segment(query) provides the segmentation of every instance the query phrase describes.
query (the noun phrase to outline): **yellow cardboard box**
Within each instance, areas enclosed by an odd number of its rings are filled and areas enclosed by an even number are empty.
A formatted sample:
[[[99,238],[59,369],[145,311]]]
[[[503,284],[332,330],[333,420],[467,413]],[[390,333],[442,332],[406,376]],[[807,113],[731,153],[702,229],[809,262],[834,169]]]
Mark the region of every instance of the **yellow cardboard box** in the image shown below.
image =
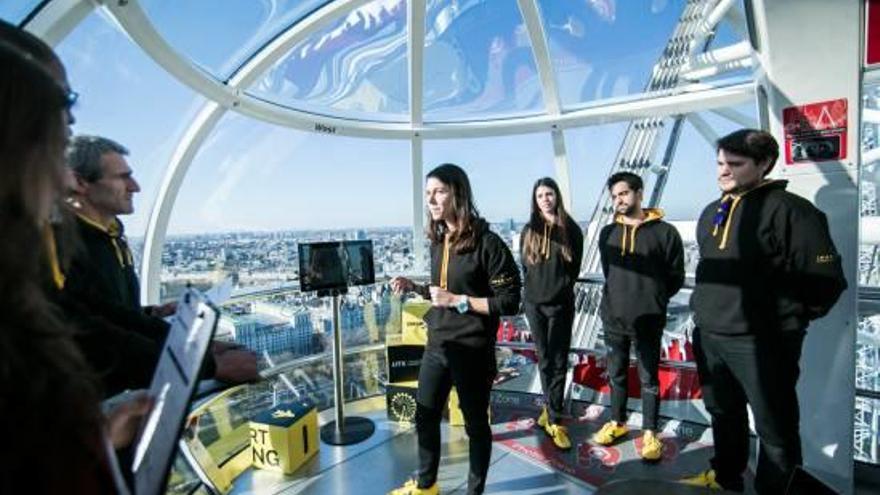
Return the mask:
[[[400,342],[389,342],[390,345],[426,345],[427,341],[427,328],[423,320],[424,315],[427,313],[431,306],[430,302],[423,299],[415,299],[404,302],[402,309],[402,320]]]
[[[250,431],[253,467],[278,471],[288,474],[292,473],[319,451],[319,442],[317,424],[317,411],[313,405],[306,403],[290,403],[279,405],[258,415],[250,421]]]

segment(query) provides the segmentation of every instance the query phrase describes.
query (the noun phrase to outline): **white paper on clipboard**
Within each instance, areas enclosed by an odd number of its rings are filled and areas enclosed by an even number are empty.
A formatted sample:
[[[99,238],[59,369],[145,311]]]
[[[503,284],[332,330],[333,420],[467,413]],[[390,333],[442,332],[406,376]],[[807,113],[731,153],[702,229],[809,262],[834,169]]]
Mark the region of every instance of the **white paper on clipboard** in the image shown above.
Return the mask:
[[[150,393],[156,402],[139,435],[132,466],[135,482],[135,493],[142,495],[157,495],[165,491],[168,475],[191,400],[198,382],[199,372],[217,326],[219,312],[209,299],[199,291],[189,288],[178,301],[177,312],[171,319],[171,326],[152,380]]]

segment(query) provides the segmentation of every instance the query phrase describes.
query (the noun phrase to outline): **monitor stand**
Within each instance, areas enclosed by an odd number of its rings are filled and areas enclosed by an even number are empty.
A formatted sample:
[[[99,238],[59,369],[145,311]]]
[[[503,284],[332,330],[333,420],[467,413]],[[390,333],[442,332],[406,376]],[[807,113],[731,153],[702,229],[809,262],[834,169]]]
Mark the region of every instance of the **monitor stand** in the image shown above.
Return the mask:
[[[334,345],[333,350],[333,371],[334,385],[335,419],[321,427],[321,439],[326,443],[332,445],[348,445],[358,443],[370,437],[376,428],[372,420],[361,417],[345,417],[344,412],[343,359],[340,319],[340,299],[341,291],[332,291]]]

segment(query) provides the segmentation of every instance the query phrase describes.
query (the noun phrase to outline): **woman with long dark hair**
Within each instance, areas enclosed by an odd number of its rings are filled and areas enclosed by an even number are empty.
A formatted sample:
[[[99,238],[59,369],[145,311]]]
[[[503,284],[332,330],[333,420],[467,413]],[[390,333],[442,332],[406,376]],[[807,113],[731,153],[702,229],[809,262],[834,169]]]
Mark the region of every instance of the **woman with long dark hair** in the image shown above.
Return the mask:
[[[108,456],[103,443],[103,429],[97,394],[87,367],[55,309],[47,300],[41,287],[42,265],[42,226],[47,223],[61,186],[63,170],[63,153],[67,138],[67,95],[48,71],[5,43],[0,44],[0,127],[0,232],[0,298],[5,304],[0,316],[0,413],[4,443],[16,449],[5,454],[0,476],[0,493],[59,493],[66,492],[111,493],[115,491],[108,467]],[[33,476],[33,468],[43,466],[40,476]]]
[[[501,238],[489,230],[487,222],[478,215],[467,174],[455,164],[442,164],[427,174],[425,190],[428,213],[427,236],[431,244],[431,278],[428,284],[420,285],[405,277],[396,277],[390,282],[395,293],[416,292],[431,300],[432,306],[424,318],[428,329],[428,341],[420,368],[416,420],[419,450],[418,475],[391,494],[397,495],[438,494],[437,475],[441,451],[440,421],[451,387],[456,386],[469,440],[470,470],[468,480],[468,494],[483,493],[490,461],[492,436],[488,416],[489,396],[496,369],[494,352],[495,334],[501,315],[515,314],[519,308],[521,286],[518,270],[510,251]]]
[[[537,180],[531,193],[531,216],[520,237],[521,262],[524,273],[524,309],[537,350],[542,387],[546,403],[536,423],[552,438],[557,448],[569,449],[571,444],[566,427],[561,424],[564,396],[564,388],[574,315],[574,287],[580,268],[583,249],[583,237],[577,224],[566,212],[558,185],[553,179],[547,177]]]
[[[152,401],[145,397],[128,402],[112,411],[109,423],[101,414],[93,374],[73,341],[72,332],[45,293],[46,260],[51,260],[50,275],[54,278],[60,274],[53,242],[45,242],[51,215],[60,198],[65,170],[63,157],[73,118],[69,110],[74,100],[67,84],[63,66],[48,46],[35,37],[0,20],[0,111],[0,229],[4,234],[0,242],[0,300],[4,301],[4,311],[0,313],[0,417],[4,418],[0,436],[16,450],[7,454],[0,470],[0,493],[114,493],[125,488],[117,470],[114,480],[112,445],[118,447],[130,443],[140,417],[148,411]],[[40,476],[33,476],[33,466],[44,466]]]

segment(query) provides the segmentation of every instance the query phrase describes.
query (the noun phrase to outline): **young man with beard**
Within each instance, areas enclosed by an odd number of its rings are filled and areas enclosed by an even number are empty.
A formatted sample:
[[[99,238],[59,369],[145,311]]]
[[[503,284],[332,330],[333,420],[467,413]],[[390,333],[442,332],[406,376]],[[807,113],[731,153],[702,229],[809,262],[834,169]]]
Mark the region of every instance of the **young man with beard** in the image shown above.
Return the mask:
[[[592,438],[599,445],[610,445],[629,432],[626,425],[627,381],[631,346],[635,347],[641,386],[643,425],[642,446],[639,453],[644,460],[655,461],[662,456],[662,444],[657,436],[659,400],[658,370],[661,338],[666,322],[666,311],[669,299],[679,291],[684,281],[683,246],[679,235],[674,227],[662,220],[664,215],[662,209],[642,208],[643,183],[640,177],[630,172],[620,172],[611,176],[607,183],[616,214],[613,222],[602,229],[599,238],[599,248],[605,282],[600,310],[608,355],[608,373],[611,390],[611,419]]]

